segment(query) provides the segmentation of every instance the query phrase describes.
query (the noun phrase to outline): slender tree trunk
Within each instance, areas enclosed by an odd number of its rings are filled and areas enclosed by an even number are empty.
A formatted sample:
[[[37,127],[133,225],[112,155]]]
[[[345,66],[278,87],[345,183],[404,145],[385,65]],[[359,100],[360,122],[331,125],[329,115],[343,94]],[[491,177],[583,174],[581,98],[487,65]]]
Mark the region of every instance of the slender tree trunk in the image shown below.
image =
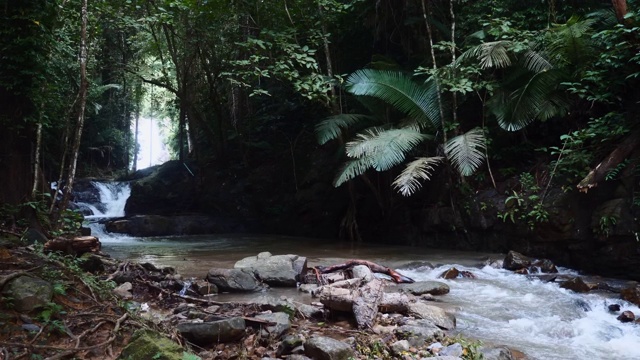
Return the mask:
[[[452,59],[452,75],[455,79],[456,73],[455,63],[456,61],[456,45],[455,38],[456,22],[454,8],[454,0],[450,0],[450,4],[451,28],[451,44],[450,48]],[[452,91],[452,119],[454,124],[457,124],[457,93],[454,91]]]
[[[76,172],[78,155],[84,123],[84,119],[88,86],[87,73],[86,69],[88,57],[87,52],[87,29],[88,17],[87,0],[82,0],[81,19],[82,17],[80,45],[80,56],[79,60],[80,66],[80,80],[78,117],[73,140],[73,144],[66,185],[62,201],[60,207],[60,211],[66,209],[70,199]]]
[[[39,183],[41,162],[40,164],[40,156],[42,144],[42,124],[40,121],[37,126],[36,135],[36,147],[34,157],[34,165],[33,172],[34,174],[33,185],[31,193],[31,198],[35,199]]]
[[[136,98],[135,122],[134,142],[133,145],[133,157],[132,172],[136,172],[137,170],[138,152],[138,134],[139,128],[140,108],[140,104],[141,100],[139,95],[137,95]]]
[[[612,0],[612,3],[617,20],[621,23],[626,23],[625,17],[627,13],[627,4],[626,0]]]
[[[437,63],[435,55],[435,51],[433,45],[433,36],[430,24],[428,18],[428,13],[427,9],[426,0],[421,1],[423,13],[423,17],[428,36],[430,52],[432,60],[432,68],[437,71]],[[444,117],[444,108],[441,94],[441,90],[440,83],[436,75],[434,73],[434,78],[436,82],[437,92],[437,97],[439,108],[440,117],[441,125],[443,133],[443,142],[446,143],[447,137],[445,130]]]

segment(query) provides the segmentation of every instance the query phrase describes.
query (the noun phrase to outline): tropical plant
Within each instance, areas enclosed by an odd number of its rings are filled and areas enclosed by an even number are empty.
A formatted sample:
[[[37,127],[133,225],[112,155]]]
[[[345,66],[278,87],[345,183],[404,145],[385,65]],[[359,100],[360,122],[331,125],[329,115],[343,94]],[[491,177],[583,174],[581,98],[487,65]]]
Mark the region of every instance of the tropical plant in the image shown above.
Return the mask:
[[[416,149],[422,142],[436,140],[436,135],[442,126],[439,109],[437,87],[434,81],[428,81],[422,84],[417,83],[404,73],[400,72],[364,69],[351,74],[346,81],[346,91],[359,97],[372,97],[383,101],[409,117],[395,124],[384,124],[367,128],[357,134],[355,139],[346,144],[345,151],[349,159],[336,176],[334,185],[338,186],[364,173],[368,170],[385,171],[405,161],[408,154]],[[405,169],[396,178],[392,185],[404,196],[411,195],[420,188],[420,180],[429,180],[434,167],[446,158],[462,176],[469,176],[483,163],[485,143],[483,130],[472,129],[466,133],[453,137],[443,144],[445,157],[439,156],[420,157],[406,165]],[[323,143],[339,137],[342,130],[355,125],[367,118],[362,115],[340,115],[327,118],[316,126],[319,142]]]

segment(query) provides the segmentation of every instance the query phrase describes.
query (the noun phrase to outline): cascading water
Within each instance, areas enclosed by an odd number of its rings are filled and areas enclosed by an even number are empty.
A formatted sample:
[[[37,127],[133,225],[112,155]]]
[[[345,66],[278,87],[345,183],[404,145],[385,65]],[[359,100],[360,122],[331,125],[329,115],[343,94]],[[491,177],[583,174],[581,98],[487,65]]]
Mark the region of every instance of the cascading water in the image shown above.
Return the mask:
[[[124,209],[131,192],[130,184],[126,182],[99,182],[95,181],[91,182],[92,186],[98,190],[99,198],[99,203],[94,203],[82,202],[77,205],[90,210],[93,215],[88,215],[84,218],[89,221],[89,225],[93,235],[99,238],[101,242],[113,242],[121,240],[123,236],[109,233],[105,231],[104,225],[101,221],[112,218],[121,217],[125,215]]]
[[[471,271],[478,279],[464,279],[444,280],[436,277],[453,265],[445,265],[432,270],[405,270],[400,272],[417,280],[436,280],[446,282],[451,290],[444,300],[457,308],[458,331],[491,344],[506,344],[515,349],[525,352],[530,359],[576,360],[581,359],[640,359],[640,324],[622,323],[616,319],[618,313],[611,313],[608,309],[609,304],[620,304],[622,309],[638,314],[640,310],[637,306],[603,293],[579,294],[559,287],[558,283],[535,280],[508,271],[487,266],[481,269],[455,265],[460,270]]]

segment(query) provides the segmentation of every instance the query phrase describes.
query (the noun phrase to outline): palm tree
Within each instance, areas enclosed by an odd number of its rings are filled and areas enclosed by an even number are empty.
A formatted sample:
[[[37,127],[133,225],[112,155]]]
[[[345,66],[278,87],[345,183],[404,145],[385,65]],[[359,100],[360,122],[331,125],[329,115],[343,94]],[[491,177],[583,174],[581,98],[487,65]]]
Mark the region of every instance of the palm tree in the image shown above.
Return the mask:
[[[405,162],[407,155],[423,142],[437,140],[434,134],[443,133],[439,109],[437,87],[434,81],[428,81],[422,84],[415,82],[403,72],[363,69],[351,74],[346,80],[346,90],[359,98],[367,98],[371,97],[384,101],[408,117],[399,124],[386,124],[368,127],[360,131],[353,140],[346,143],[345,150],[348,160],[338,173],[333,184],[338,186],[364,173],[368,170],[385,171]],[[400,174],[395,179],[393,185],[402,195],[409,196],[420,188],[420,180],[429,180],[435,166],[447,159],[462,176],[469,176],[483,163],[485,143],[483,131],[476,128],[450,139],[444,145],[444,156],[429,156],[419,157],[408,163]],[[319,142],[323,144],[339,137],[345,129],[358,125],[371,118],[363,115],[342,114],[328,118],[317,125],[316,130]]]

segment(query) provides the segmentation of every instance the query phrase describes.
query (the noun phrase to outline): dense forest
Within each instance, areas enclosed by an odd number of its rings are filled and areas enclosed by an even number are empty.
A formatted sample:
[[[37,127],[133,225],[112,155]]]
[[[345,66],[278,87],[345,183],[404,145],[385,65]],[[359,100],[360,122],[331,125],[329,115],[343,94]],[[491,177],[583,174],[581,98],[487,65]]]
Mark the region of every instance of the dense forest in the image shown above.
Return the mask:
[[[611,183],[623,184],[626,210],[633,214],[640,206],[638,112],[640,61],[640,35],[636,0],[606,0],[480,1],[458,0],[294,0],[270,1],[170,0],[4,0],[0,8],[2,23],[0,30],[0,163],[2,228],[18,232],[29,226],[60,232],[75,216],[67,209],[74,183],[79,177],[126,178],[135,172],[137,121],[151,113],[170,120],[172,154],[197,180],[194,197],[174,206],[174,212],[211,212],[272,218],[309,225],[306,234],[368,240],[397,230],[412,217],[412,209],[447,208],[464,223],[453,230],[465,236],[469,214],[485,211],[491,203],[471,198],[489,189],[502,196],[494,214],[505,223],[518,223],[526,230],[542,226],[556,215],[551,207],[560,194],[589,195]],[[607,237],[623,215],[603,213],[592,226],[593,237]],[[62,196],[52,196],[50,182],[65,184]],[[613,197],[614,189],[596,196]],[[631,227],[625,236],[638,234]],[[412,237],[406,231],[396,237]]]

